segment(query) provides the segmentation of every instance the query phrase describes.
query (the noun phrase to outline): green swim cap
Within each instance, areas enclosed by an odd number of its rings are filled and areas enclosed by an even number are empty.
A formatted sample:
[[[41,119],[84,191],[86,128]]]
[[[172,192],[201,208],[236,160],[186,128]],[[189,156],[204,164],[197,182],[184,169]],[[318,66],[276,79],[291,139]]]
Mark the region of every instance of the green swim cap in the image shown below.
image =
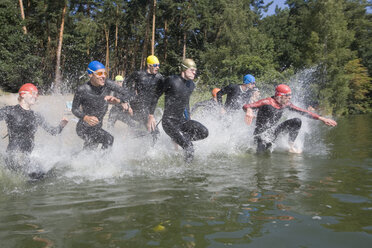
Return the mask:
[[[190,68],[193,69],[197,69],[196,64],[194,61],[194,60],[187,58],[188,59],[184,59],[181,64],[181,70],[184,71],[185,71]]]

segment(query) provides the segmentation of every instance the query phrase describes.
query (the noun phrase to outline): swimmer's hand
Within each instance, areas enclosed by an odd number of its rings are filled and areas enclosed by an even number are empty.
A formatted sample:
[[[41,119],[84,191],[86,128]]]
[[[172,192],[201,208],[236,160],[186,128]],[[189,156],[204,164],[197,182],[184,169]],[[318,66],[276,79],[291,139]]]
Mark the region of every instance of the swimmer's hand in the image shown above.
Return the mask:
[[[122,103],[121,105],[124,111],[128,111],[128,112],[132,117],[133,115],[133,110],[130,106],[128,102],[124,102],[126,103]]]
[[[147,125],[146,125],[149,132],[154,131],[155,131],[156,125],[156,121],[153,115],[149,115],[148,118],[148,120]]]
[[[337,125],[337,122],[331,119],[330,119],[323,117],[319,117],[319,120],[323,121],[326,125],[331,126],[333,127]]]
[[[68,119],[64,117],[63,117],[61,121],[60,122],[60,126],[63,128],[67,125],[68,121]]]
[[[120,99],[117,98],[113,96],[106,96],[105,95],[104,100],[111,104],[118,104],[120,103]]]
[[[94,126],[98,124],[99,122],[98,118],[94,116],[86,116],[88,115],[84,116],[83,120],[90,126]]]
[[[254,117],[255,117],[253,113],[253,110],[251,108],[247,108],[246,110],[245,119],[244,117],[245,122],[247,125],[251,125],[252,122]]]

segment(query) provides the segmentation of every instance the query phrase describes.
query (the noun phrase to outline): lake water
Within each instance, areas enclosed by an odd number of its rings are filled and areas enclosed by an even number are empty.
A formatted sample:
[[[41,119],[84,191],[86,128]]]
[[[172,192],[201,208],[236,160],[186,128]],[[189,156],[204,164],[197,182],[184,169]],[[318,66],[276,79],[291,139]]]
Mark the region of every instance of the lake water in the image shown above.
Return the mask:
[[[82,142],[76,135],[74,130],[76,122],[72,119],[61,135],[56,137],[49,136],[39,129],[33,158],[46,169],[55,168],[54,176],[39,182],[31,182],[4,169],[3,157],[7,142],[5,138],[1,141],[0,198],[0,247],[258,247],[372,247],[372,114],[338,119],[338,126],[334,128],[327,127],[318,121],[303,118],[304,124],[297,141],[304,154],[289,154],[283,141],[279,141],[271,154],[255,155],[251,137],[253,128],[244,126],[239,118],[231,123],[216,124],[212,119],[203,121],[210,130],[210,135],[206,140],[195,142],[196,155],[194,163],[184,164],[182,151],[176,149],[164,132],[155,147],[151,147],[149,139],[130,134],[119,123],[112,132],[115,136],[115,143],[111,152],[81,152]],[[53,106],[63,106],[65,99],[58,99],[52,103],[47,101],[39,108],[48,118],[51,123],[57,123],[61,115]],[[4,122],[1,122],[1,135],[5,136]]]

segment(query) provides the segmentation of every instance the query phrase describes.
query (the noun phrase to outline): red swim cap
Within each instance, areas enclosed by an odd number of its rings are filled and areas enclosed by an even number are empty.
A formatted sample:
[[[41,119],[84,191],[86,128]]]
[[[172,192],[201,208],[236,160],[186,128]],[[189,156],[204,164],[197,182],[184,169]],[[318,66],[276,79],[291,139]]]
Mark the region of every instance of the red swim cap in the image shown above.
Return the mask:
[[[27,83],[23,85],[20,88],[18,93],[22,96],[22,95],[26,93],[30,93],[32,94],[34,92],[38,93],[38,90],[34,84],[31,83]]]
[[[281,96],[291,94],[291,90],[290,87],[284,84],[281,84],[277,86],[275,90],[275,96]]]

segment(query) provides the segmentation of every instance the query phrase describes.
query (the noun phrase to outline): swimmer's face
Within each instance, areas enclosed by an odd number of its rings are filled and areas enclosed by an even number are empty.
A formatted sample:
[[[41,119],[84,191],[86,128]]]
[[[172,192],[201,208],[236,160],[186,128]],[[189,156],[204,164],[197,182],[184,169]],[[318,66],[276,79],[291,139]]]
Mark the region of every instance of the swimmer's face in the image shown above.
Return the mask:
[[[197,70],[196,68],[189,68],[183,72],[183,77],[187,80],[194,80],[195,76],[196,76]]]
[[[107,73],[105,69],[101,69],[97,70],[91,74],[89,74],[89,75],[92,85],[97,86],[104,86],[106,77],[107,77]]]
[[[30,106],[35,104],[38,98],[38,92],[33,91],[31,92],[27,92],[22,96],[25,102]]]
[[[122,86],[123,85],[123,81],[115,81],[115,82],[117,85]]]
[[[286,94],[288,95],[280,95],[275,97],[276,100],[279,104],[283,105],[287,105],[289,102],[292,96],[291,94]]]
[[[157,74],[159,70],[160,66],[160,64],[148,64],[148,73],[153,74]]]

